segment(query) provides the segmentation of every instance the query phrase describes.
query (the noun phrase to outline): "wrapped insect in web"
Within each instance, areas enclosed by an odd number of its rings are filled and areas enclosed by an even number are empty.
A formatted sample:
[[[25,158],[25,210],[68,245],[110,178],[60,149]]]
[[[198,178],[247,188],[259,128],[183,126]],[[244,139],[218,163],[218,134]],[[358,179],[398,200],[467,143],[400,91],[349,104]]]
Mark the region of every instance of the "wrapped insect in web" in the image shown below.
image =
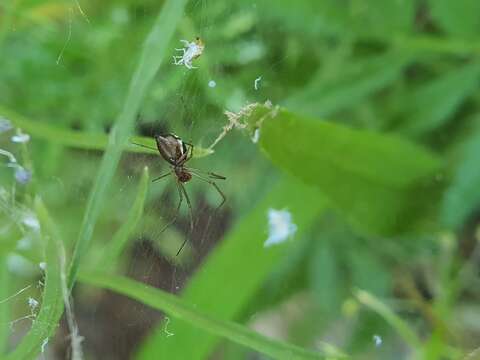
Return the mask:
[[[183,65],[189,69],[197,68],[192,65],[192,61],[200,56],[203,52],[205,46],[202,40],[198,36],[194,41],[190,42],[186,40],[179,40],[184,44],[184,48],[176,49],[174,50],[178,51],[182,51],[182,55],[177,56],[173,56],[173,61],[174,59],[173,65]]]
[[[152,183],[172,175],[174,177],[179,196],[179,201],[172,219],[162,228],[161,233],[176,221],[182,204],[184,199],[186,200],[190,216],[190,230],[193,231],[193,213],[191,203],[183,183],[186,183],[195,177],[210,184],[218,193],[221,197],[221,201],[215,211],[216,211],[226,202],[226,197],[215,182],[214,180],[226,180],[226,177],[210,172],[205,172],[201,170],[184,166],[192,158],[194,146],[191,143],[185,142],[179,137],[174,134],[167,134],[165,135],[155,135],[155,140],[157,145],[157,149],[164,160],[170,164],[170,170],[166,173],[152,180]],[[186,238],[177,252],[177,257],[187,242]],[[136,145],[150,149],[155,149],[139,143],[133,143]]]

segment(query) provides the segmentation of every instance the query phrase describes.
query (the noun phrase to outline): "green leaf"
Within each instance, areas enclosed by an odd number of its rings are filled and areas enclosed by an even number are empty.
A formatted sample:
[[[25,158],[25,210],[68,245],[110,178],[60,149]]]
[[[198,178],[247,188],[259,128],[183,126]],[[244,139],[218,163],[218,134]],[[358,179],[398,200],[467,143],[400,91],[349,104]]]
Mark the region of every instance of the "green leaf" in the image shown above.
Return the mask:
[[[10,305],[8,301],[2,301],[10,296],[10,275],[7,266],[6,262],[7,258],[6,254],[0,254],[0,356],[6,352],[7,346],[10,333],[9,320],[10,322]]]
[[[41,225],[42,238],[44,242],[45,250],[45,260],[46,266],[44,286],[40,310],[30,329],[17,346],[6,358],[7,360],[30,359],[35,359],[42,349],[42,345],[46,344],[55,331],[63,311],[63,298],[61,278],[61,256],[60,251],[62,243],[55,225],[43,203],[40,198],[36,198],[35,203],[35,209]]]
[[[286,102],[285,106],[300,114],[322,117],[330,115],[337,111],[357,104],[375,92],[380,90],[401,76],[403,68],[410,62],[408,57],[393,53],[389,53],[385,55],[374,56],[363,59],[353,59],[341,66],[330,69],[326,74],[320,69],[304,90],[295,94]]]
[[[333,206],[340,210],[357,229],[370,233],[388,236],[396,235],[402,232],[416,230],[417,226],[427,221],[431,211],[436,211],[435,205],[438,200],[439,183],[435,178],[442,169],[442,164],[437,157],[420,147],[396,137],[367,131],[357,130],[327,122],[298,116],[278,107],[250,104],[245,112],[246,121],[252,129],[259,129],[261,147],[275,165],[308,184],[318,187],[327,197]]]
[[[283,258],[289,256],[291,247],[297,247],[295,239],[276,246],[265,248],[263,244],[268,237],[267,214],[269,208],[287,209],[291,212],[293,221],[298,227],[296,236],[301,236],[317,218],[327,205],[324,198],[315,190],[290,179],[284,179],[271,190],[262,201],[253,208],[244,219],[238,223],[217,248],[212,251],[201,267],[190,280],[182,298],[191,304],[195,304],[198,310],[217,318],[226,320],[233,319],[246,307],[270,273],[274,270]],[[214,349],[220,339],[197,331],[184,323],[173,321],[168,326],[177,335],[169,338],[169,342],[164,340],[163,324],[159,327],[140,349],[137,359],[150,359],[159,354],[172,359],[205,359]]]
[[[277,359],[322,359],[326,355],[319,352],[311,351],[302,348],[288,343],[274,340],[255,332],[244,326],[230,321],[226,321],[209,315],[199,310],[197,306],[193,306],[186,302],[166,292],[159,290],[138,282],[122,277],[105,275],[98,273],[87,274],[81,276],[82,281],[89,284],[111,290],[137,300],[144,304],[165,312],[169,315],[205,331],[213,335],[220,336],[237,343],[248,347],[259,352]],[[168,332],[173,334],[169,340],[175,338],[179,333],[174,330],[169,325]],[[340,357],[339,353],[335,356]]]
[[[108,135],[99,133],[85,132],[71,130],[56,126],[52,126],[46,123],[32,120],[25,117],[5,107],[0,106],[0,115],[5,118],[11,121],[14,126],[19,128],[31,135],[33,139],[42,139],[52,143],[80,149],[93,150],[105,150],[108,144]],[[153,154],[157,155],[158,153],[154,139],[147,137],[133,136],[125,142],[125,150],[131,152]],[[195,146],[193,156],[197,158],[209,155],[214,151],[199,146]],[[133,144],[134,142],[145,146],[140,146]]]
[[[126,221],[122,225],[105,247],[98,262],[98,268],[107,271],[112,269],[120,258],[129,240],[133,234],[143,214],[144,206],[148,188],[149,180],[149,174],[148,167],[145,167],[143,171],[139,186],[138,185],[137,195],[128,213]]]
[[[406,124],[402,126],[402,131],[411,136],[418,136],[432,131],[445,124],[452,116],[465,99],[477,88],[480,75],[480,63],[476,62],[454,70],[442,76],[412,92],[404,102],[406,107],[405,112]]]
[[[480,129],[477,129],[462,147],[461,155],[457,162],[456,170],[451,183],[444,196],[441,215],[442,223],[449,228],[455,229],[462,225],[464,222],[477,207],[480,203],[480,194],[479,190],[480,178],[480,168],[478,165],[478,154],[480,154]]]
[[[478,33],[480,29],[480,2],[476,0],[458,0],[454,1],[448,0],[429,0],[429,3],[432,17],[443,30],[449,34],[469,38],[478,38]]]
[[[133,131],[136,117],[143,99],[158,70],[162,61],[166,54],[166,48],[175,30],[177,23],[181,19],[186,0],[168,0],[163,5],[162,9],[144,43],[137,67],[133,75],[123,107],[109,136],[108,145],[105,152],[92,190],[89,197],[79,236],[77,240],[71,262],[68,279],[69,288],[73,287],[81,260],[87,252],[93,234],[94,228],[107,197],[109,184],[114,174],[124,147]]]

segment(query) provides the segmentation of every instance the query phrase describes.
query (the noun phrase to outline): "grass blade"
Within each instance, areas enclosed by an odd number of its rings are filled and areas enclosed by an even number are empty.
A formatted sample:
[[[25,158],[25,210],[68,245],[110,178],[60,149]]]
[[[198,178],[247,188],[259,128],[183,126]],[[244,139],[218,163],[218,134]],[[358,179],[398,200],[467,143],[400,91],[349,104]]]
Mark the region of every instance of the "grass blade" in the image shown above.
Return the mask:
[[[104,275],[97,273],[81,275],[81,281],[92,285],[97,286],[117,292],[139,301],[149,306],[165,312],[170,315],[212,334],[223,337],[237,343],[248,347],[276,359],[321,359],[325,357],[325,354],[307,350],[297,346],[284,342],[273,340],[255,332],[242,325],[228,321],[218,319],[200,312],[194,307],[174,296],[168,293],[129,279],[124,277]],[[342,356],[337,353],[337,357]]]
[[[138,65],[131,81],[123,108],[116,121],[109,136],[108,145],[104,154],[97,177],[89,197],[79,236],[76,243],[69,271],[68,282],[69,289],[73,287],[81,260],[87,251],[93,234],[94,228],[107,195],[108,186],[113,176],[119,161],[121,154],[133,131],[135,120],[142,101],[166,53],[167,46],[182,15],[186,0],[169,0],[166,1],[143,46]]]
[[[40,310],[34,321],[30,330],[22,339],[19,345],[6,358],[7,360],[28,359],[34,359],[40,352],[44,343],[54,334],[63,311],[63,299],[61,277],[61,257],[60,253],[61,247],[61,242],[55,225],[49,215],[48,212],[40,198],[36,198],[35,203],[35,207],[37,215],[40,221],[42,232],[42,238],[45,243],[46,266],[44,288]]]
[[[450,120],[463,102],[476,90],[477,85],[480,74],[480,62],[473,62],[453,71],[443,74],[434,80],[420,87],[411,93],[405,101],[405,120],[400,129],[401,132],[414,137],[418,137],[428,133],[442,126]]]
[[[103,251],[99,261],[97,265],[105,271],[111,270],[120,257],[124,249],[137,226],[143,214],[144,206],[148,188],[149,180],[149,174],[148,167],[145,167],[142,175],[135,200],[128,214],[127,219],[120,228],[114,235]]]

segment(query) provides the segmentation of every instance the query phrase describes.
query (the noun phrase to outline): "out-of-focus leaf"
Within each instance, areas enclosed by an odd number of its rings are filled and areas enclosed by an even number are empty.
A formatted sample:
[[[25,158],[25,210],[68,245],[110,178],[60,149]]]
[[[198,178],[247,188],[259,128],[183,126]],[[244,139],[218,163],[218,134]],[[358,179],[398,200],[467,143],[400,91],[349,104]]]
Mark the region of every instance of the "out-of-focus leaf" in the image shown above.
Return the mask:
[[[239,314],[257,292],[263,282],[285,256],[289,256],[292,246],[297,246],[295,240],[265,248],[264,243],[268,236],[268,224],[267,213],[269,208],[286,209],[291,212],[293,221],[297,226],[297,237],[301,235],[326,207],[326,202],[316,190],[286,178],[275,186],[267,196],[243,219],[211,254],[190,281],[182,298],[196,306],[198,310],[221,319],[232,319]],[[205,359],[219,342],[218,338],[195,330],[183,322],[171,321],[168,328],[176,334],[165,341],[163,324],[159,326],[152,336],[143,344],[137,357],[139,359],[150,359],[159,356],[174,359]]]
[[[358,248],[358,244],[355,244],[356,248],[347,252],[351,276],[352,284],[353,287],[363,289],[377,296],[384,296],[388,294],[391,288],[390,278],[388,269],[371,253],[366,249]]]
[[[443,200],[441,218],[443,224],[450,228],[458,228],[468,217],[475,208],[479,206],[480,202],[480,193],[479,189],[480,179],[480,168],[479,164],[480,144],[480,130],[477,128],[473,135],[466,142],[462,148],[461,155],[457,161],[458,162],[452,182],[446,192]]]
[[[320,117],[330,115],[335,112],[344,108],[355,105],[376,91],[380,90],[399,77],[402,73],[403,68],[408,64],[409,58],[396,53],[389,53],[389,54],[378,56],[373,56],[362,60],[354,59],[349,62],[344,66],[335,68],[335,73],[330,73],[326,74],[320,69],[310,82],[307,87],[290,97],[285,106],[295,112],[301,114]]]
[[[480,74],[480,62],[476,62],[452,71],[439,77],[433,81],[415,91],[405,100],[406,124],[402,128],[403,131],[412,136],[416,136],[424,134],[437,128],[442,125],[451,118],[455,111],[461,104],[478,86]]]
[[[36,212],[41,224],[42,238],[45,243],[45,260],[46,266],[44,287],[40,310],[30,329],[17,346],[6,358],[7,360],[30,359],[35,359],[42,349],[42,345],[46,346],[50,337],[54,334],[63,311],[63,301],[61,277],[60,247],[58,245],[61,241],[58,234],[57,228],[40,198],[36,198],[35,205]]]
[[[320,239],[316,239],[314,246],[313,255],[310,265],[310,286],[315,300],[322,313],[330,317],[329,320],[338,314],[341,304],[343,285],[343,279],[338,260],[337,255],[334,250],[332,244],[333,239],[329,237],[333,234],[327,230],[326,233],[321,235]]]
[[[281,20],[283,25],[293,31],[300,31],[315,34],[322,32],[329,34],[340,34],[344,36],[359,37],[357,36],[381,38],[390,37],[393,35],[410,33],[413,24],[416,4],[414,0],[387,1],[381,0],[349,0],[345,1],[331,0],[314,1],[302,0],[296,1],[294,7],[289,0],[280,0],[275,2],[275,7],[268,1],[261,1],[257,3],[266,19],[271,18]]]
[[[423,148],[396,137],[366,131],[354,130],[344,126],[298,116],[281,108],[264,105],[252,104],[243,112],[250,127],[259,131],[259,142],[262,148],[275,165],[309,184],[316,186],[328,197],[332,204],[344,214],[356,228],[371,233],[382,234],[387,236],[417,229],[416,225],[423,224],[431,211],[436,211],[439,184],[435,177],[442,171],[442,163],[438,158]]]
[[[28,133],[34,139],[39,139],[46,140],[53,143],[81,149],[92,149],[105,150],[108,143],[108,135],[100,133],[90,133],[70,130],[65,128],[61,128],[57,126],[52,126],[46,123],[32,120],[22,116],[15,112],[0,105],[0,115],[8,119],[17,127]],[[133,152],[152,154],[158,154],[156,148],[155,139],[146,137],[133,136],[126,145],[126,150]],[[203,148],[199,146],[195,146],[193,156],[196,157],[201,157],[213,154],[212,150]],[[141,144],[136,146],[134,143]]]
[[[457,0],[453,1],[449,0],[429,0],[431,15],[440,27],[446,32],[450,34],[465,37],[478,37],[478,33],[480,29],[480,2],[476,0]]]
[[[276,359],[294,359],[298,360],[319,359],[325,358],[327,354],[305,349],[286,342],[277,341],[255,332],[244,326],[233,322],[219,319],[200,311],[196,305],[192,305],[168,293],[124,277],[104,275],[99,273],[88,273],[81,277],[84,282],[126,295],[156,309],[164,311],[168,314],[184,321],[208,333],[226,338],[237,343],[248,347]],[[178,334],[169,326],[168,332],[172,334],[173,338]],[[160,352],[153,358],[160,358]],[[336,358],[342,356],[338,352]]]
[[[372,294],[363,290],[357,290],[355,293],[357,300],[361,303],[377,313],[391,326],[397,331],[407,344],[411,346],[413,350],[417,350],[421,348],[421,342],[414,330],[410,327],[408,323],[399,317],[392,309],[377,298]]]
[[[355,0],[340,1],[336,0],[323,0],[318,2],[319,22],[329,29],[343,33],[348,33],[352,36],[359,36],[380,38],[391,37],[396,35],[410,33],[413,24],[415,13],[416,4],[414,0],[387,1],[381,0],[367,0],[369,1]]]

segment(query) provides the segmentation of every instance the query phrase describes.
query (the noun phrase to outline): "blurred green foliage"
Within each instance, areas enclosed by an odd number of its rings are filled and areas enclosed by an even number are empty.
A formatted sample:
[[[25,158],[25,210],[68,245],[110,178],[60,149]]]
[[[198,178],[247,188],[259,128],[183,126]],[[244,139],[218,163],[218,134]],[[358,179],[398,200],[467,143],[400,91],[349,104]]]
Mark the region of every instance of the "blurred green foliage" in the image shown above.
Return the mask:
[[[69,281],[74,285],[77,264],[81,275],[73,295],[86,358],[153,358],[159,354],[171,359],[244,358],[255,351],[285,359],[291,349],[299,359],[317,356],[292,345],[333,353],[338,348],[355,359],[392,358],[458,359],[478,348],[480,338],[478,196],[480,135],[478,86],[480,78],[480,6],[477,0],[296,0],[227,2],[199,0],[187,2],[141,0],[95,1],[6,0],[0,4],[0,257],[0,350],[12,359],[35,358],[41,351],[65,353],[62,331],[45,343],[57,327],[64,299],[61,242],[73,267]],[[150,151],[130,145],[129,140],[153,146],[152,135],[172,131],[196,146],[195,166],[227,176],[220,185],[229,200],[217,213],[218,194],[204,181],[186,183],[197,223],[193,235],[188,233],[188,210],[183,208],[177,224],[159,233],[174,213],[177,194],[171,179],[151,184],[148,179],[165,172],[166,164]],[[173,316],[153,329],[149,314],[122,308],[118,299],[109,304],[117,316],[125,312],[143,326],[134,343],[123,343],[130,333],[120,317],[106,318],[92,284],[122,293]],[[288,209],[298,230],[287,242],[267,247],[269,209]],[[182,38],[190,41],[200,35],[206,48],[191,70],[171,63]],[[140,279],[179,295],[187,312],[175,311],[175,299],[159,292],[144,296]],[[9,325],[28,314],[37,316],[21,340],[13,338]],[[108,274],[88,279],[91,269],[131,276],[135,283]],[[281,342],[269,342],[239,324],[280,337]],[[45,282],[7,301],[1,301],[40,278]],[[42,301],[39,310],[28,309],[27,295]],[[11,142],[12,135],[30,133],[29,143]],[[233,128],[213,148],[209,148],[228,124]],[[91,321],[101,323],[106,334],[88,330]],[[178,258],[174,255],[186,236],[189,244]],[[46,280],[37,264],[46,262]],[[14,128],[1,132],[6,119]],[[19,178],[31,171],[31,180]],[[175,336],[166,335],[166,325]],[[148,256],[139,255],[146,246]]]

